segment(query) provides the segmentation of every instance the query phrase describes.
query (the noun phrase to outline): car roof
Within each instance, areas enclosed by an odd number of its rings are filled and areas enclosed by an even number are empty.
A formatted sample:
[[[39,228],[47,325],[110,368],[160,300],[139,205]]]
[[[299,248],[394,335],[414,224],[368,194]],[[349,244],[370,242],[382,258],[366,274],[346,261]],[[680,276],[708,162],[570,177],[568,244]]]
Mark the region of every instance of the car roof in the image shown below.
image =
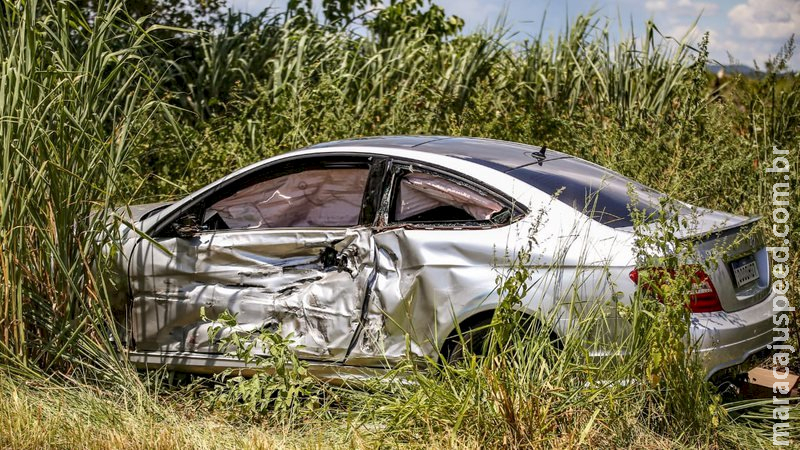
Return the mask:
[[[555,159],[572,158],[568,155],[537,146],[498,140],[480,138],[436,136],[380,136],[342,140],[318,144],[308,147],[308,149],[317,149],[341,147],[363,147],[411,150],[451,157],[470,161],[503,172],[508,172],[521,167]]]

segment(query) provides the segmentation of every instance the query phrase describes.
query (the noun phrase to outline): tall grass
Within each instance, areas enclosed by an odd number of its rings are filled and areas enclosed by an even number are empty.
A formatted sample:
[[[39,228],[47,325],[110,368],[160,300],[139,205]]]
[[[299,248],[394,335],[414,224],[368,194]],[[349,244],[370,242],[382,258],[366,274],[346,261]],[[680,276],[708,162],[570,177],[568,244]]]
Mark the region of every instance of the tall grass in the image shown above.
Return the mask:
[[[342,91],[344,100],[354,104],[356,111],[362,111],[367,103],[406,102],[404,93],[425,91],[433,99],[451,99],[459,109],[464,107],[483,81],[489,80],[494,92],[522,94],[516,100],[547,107],[550,112],[574,112],[587,106],[598,112],[612,105],[621,120],[641,114],[658,116],[671,105],[685,81],[693,49],[686,36],[676,45],[661,37],[656,26],[649,21],[641,38],[631,35],[615,42],[611,36],[608,21],[603,22],[592,15],[580,15],[558,36],[538,36],[515,45],[501,21],[495,30],[443,41],[431,40],[425,29],[414,29],[391,36],[386,43],[369,36],[355,36],[346,30],[338,30],[280,15],[268,15],[269,10],[256,17],[231,12],[220,30],[200,40],[201,57],[188,61],[174,61],[180,79],[174,87],[185,86],[192,109],[203,118],[217,110],[213,104],[223,105],[234,91],[252,99],[257,86],[265,87],[274,102],[283,88],[288,88],[294,96],[306,82],[328,77]]]
[[[658,299],[643,292],[621,311],[632,327],[630,332],[610,341],[598,338],[612,330],[606,328],[609,311],[606,298],[580,295],[585,289],[565,289],[555,309],[533,318],[515,312],[532,295],[555,288],[561,273],[558,265],[530,268],[538,247],[534,234],[528,247],[517,253],[497,283],[502,302],[492,321],[469,336],[463,331],[464,352],[462,361],[430,361],[428,371],[415,370],[413,365],[401,369],[414,375],[402,378],[406,383],[378,384],[365,395],[356,394],[358,421],[381,426],[388,442],[408,442],[430,435],[444,435],[450,432],[467,439],[475,439],[487,447],[532,448],[679,448],[683,446],[705,448],[750,448],[770,445],[770,429],[763,427],[766,410],[760,402],[731,405],[730,410],[723,405],[713,386],[705,382],[705,374],[695,357],[694,344],[684,338],[692,318],[685,308],[689,300],[685,289],[673,289]],[[673,238],[677,220],[663,215],[657,225],[659,237],[639,235],[637,246],[652,252],[652,247],[673,248],[663,256],[668,267],[679,267],[692,252],[686,243]],[[567,318],[570,324],[555,341],[551,331]],[[484,346],[466,345],[478,333],[485,335]],[[740,420],[741,411],[750,408],[758,412],[749,416],[752,422]],[[609,357],[595,358],[589,350],[603,350]],[[590,230],[574,231],[588,238]],[[793,427],[791,432],[795,437],[800,429]],[[578,268],[579,272],[598,268]]]
[[[545,145],[601,163],[692,203],[747,214],[769,214],[770,181],[759,172],[772,144],[795,150],[800,143],[797,127],[798,77],[780,69],[792,43],[772,62],[770,75],[759,80],[734,79],[713,102],[705,79],[705,44],[662,39],[655,24],[648,24],[642,37],[620,32],[622,39],[612,40],[609,25],[590,14],[578,16],[560,35],[535,37],[519,44],[503,29],[438,40],[415,28],[383,40],[267,12],[254,18],[232,13],[215,33],[172,36],[187,43],[180,56],[157,54],[160,44],[126,15],[122,2],[101,3],[89,22],[70,2],[2,0],[0,11],[0,272],[0,446],[57,447],[277,447],[296,444],[297,429],[283,428],[270,419],[221,413],[198,401],[203,384],[165,394],[118,361],[122,312],[108,300],[118,287],[105,255],[114,258],[115,203],[180,195],[249,162],[315,142],[361,135],[416,133],[484,136]],[[428,372],[409,365],[401,375],[358,390],[325,388],[326,404],[291,423],[300,430],[298,446],[412,446],[421,441],[444,447],[491,445],[510,447],[661,447],[700,446],[761,447],[769,418],[763,402],[723,405],[680,350],[675,334],[638,305],[638,342],[625,342],[628,358],[593,360],[586,353],[603,310],[583,307],[580,324],[554,347],[547,325],[528,330],[512,313],[490,326],[500,331],[488,358],[470,357],[460,365],[432,363]],[[663,341],[672,344],[670,358],[653,364],[653,352]],[[337,423],[332,435],[306,432]],[[511,301],[527,287],[518,285],[505,292]],[[29,379],[57,373],[58,384]],[[82,379],[115,381],[100,389]],[[680,320],[680,308],[658,319]],[[177,106],[158,116],[165,101]],[[800,230],[799,216],[793,215],[792,230]],[[794,187],[792,202],[800,200],[800,188]],[[796,261],[790,282],[797,283]]]
[[[156,397],[153,393],[125,391],[118,386],[106,389],[98,389],[85,385],[19,380],[0,373],[0,448],[34,450],[76,448],[97,450],[142,449],[166,450],[179,449],[251,449],[256,450],[279,449],[311,449],[344,447],[342,425],[328,423],[313,429],[293,430],[270,427],[260,423],[238,423],[198,408],[182,397],[172,396]],[[360,448],[370,448],[369,442],[362,441]]]
[[[791,146],[797,140],[791,132],[772,133],[773,122],[760,123],[765,113],[782,119],[773,123],[783,130],[792,129],[791,99],[796,99],[797,81],[778,97],[790,102],[781,111],[773,111],[765,93],[742,99],[738,90],[724,93],[722,101],[712,102],[705,71],[707,56],[702,43],[689,42],[690,33],[678,41],[662,37],[653,22],[637,37],[620,26],[619,39],[612,38],[610,22],[581,14],[557,36],[538,35],[520,43],[502,28],[441,41],[430,40],[421,29],[397,34],[385,45],[370,37],[277,15],[244,16],[232,14],[218,32],[200,38],[201,56],[173,62],[174,71],[168,71],[169,96],[193,114],[183,119],[184,132],[176,136],[170,128],[155,135],[142,150],[140,172],[160,176],[137,193],[150,198],[189,191],[244,164],[311,143],[360,135],[418,133],[484,136],[547,145],[606,165],[665,191],[685,187],[687,182],[679,178],[709,171],[701,166],[717,161],[734,178],[748,178],[741,191],[757,189],[751,159],[744,158],[744,149],[764,148],[766,134],[780,136],[775,142]],[[703,186],[681,198],[712,206],[715,200],[702,201],[728,188]],[[729,203],[730,196],[719,196],[727,209],[754,209],[755,204]],[[703,178],[702,183],[713,183],[730,177]],[[739,112],[742,108],[753,110],[744,117]]]
[[[139,51],[148,35],[127,18],[120,3],[101,3],[91,25],[70,2],[3,1],[0,14],[0,107],[0,144],[2,148],[0,199],[0,268],[4,278],[0,290],[0,361],[19,371],[115,365],[116,357],[110,338],[120,342],[105,288],[111,280],[105,271],[92,269],[103,265],[100,248],[114,230],[110,212],[120,187],[120,177],[130,157],[133,143],[144,130],[139,126],[150,110],[149,79],[144,71],[146,60]]]

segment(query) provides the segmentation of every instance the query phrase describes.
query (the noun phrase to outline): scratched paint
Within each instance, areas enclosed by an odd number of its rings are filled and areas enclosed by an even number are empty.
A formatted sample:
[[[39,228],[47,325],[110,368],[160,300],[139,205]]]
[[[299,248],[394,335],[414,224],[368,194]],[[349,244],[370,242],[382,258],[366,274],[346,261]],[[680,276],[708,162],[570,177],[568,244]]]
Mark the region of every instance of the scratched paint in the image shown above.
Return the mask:
[[[134,253],[135,263],[142,269],[132,280],[132,302],[133,336],[138,350],[213,353],[219,351],[208,339],[209,324],[199,316],[203,307],[211,319],[226,309],[237,316],[238,327],[224,333],[263,329],[276,330],[293,339],[298,353],[307,358],[322,361],[342,361],[358,325],[368,279],[373,267],[372,254],[369,247],[370,232],[364,228],[338,231],[308,231],[274,230],[213,232],[192,238],[171,238],[160,240],[160,246],[140,244]]]

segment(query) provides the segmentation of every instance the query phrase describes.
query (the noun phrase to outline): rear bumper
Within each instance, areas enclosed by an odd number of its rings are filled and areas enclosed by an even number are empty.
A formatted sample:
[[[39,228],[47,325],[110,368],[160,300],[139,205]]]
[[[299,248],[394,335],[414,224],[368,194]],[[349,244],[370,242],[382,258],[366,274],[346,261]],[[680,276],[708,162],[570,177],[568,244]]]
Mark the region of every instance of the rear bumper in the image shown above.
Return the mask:
[[[744,363],[751,356],[764,349],[773,342],[776,335],[773,329],[773,312],[772,300],[775,294],[771,293],[762,302],[742,310],[731,313],[721,312],[692,314],[691,333],[693,341],[698,342],[698,355],[702,364],[706,369],[709,378],[717,372],[724,369]]]

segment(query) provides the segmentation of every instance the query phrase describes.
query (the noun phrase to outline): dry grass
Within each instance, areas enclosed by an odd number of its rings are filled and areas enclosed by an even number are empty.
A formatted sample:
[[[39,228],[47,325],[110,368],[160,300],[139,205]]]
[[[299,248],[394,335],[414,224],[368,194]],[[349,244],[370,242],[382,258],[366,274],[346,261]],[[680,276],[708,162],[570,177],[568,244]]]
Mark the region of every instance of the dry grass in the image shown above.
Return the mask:
[[[173,398],[169,400],[142,392],[117,392],[93,389],[83,385],[64,387],[64,383],[34,382],[18,383],[4,375],[0,380],[0,449],[52,449],[133,450],[143,449],[322,449],[337,448],[360,449],[389,448],[416,449],[471,449],[484,447],[486,442],[479,438],[452,431],[438,432],[431,429],[413,439],[400,439],[377,426],[352,426],[346,419],[328,420],[314,420],[295,428],[283,428],[264,423],[230,422],[202,408],[189,407]],[[702,448],[701,444],[689,445],[658,434],[630,422],[631,440],[624,446],[614,448],[649,449]],[[534,444],[531,448],[608,448],[609,436],[607,431],[598,428],[580,445],[576,445],[580,436],[566,431],[560,436]],[[755,448],[762,442],[741,428],[741,448]],[[502,447],[514,447],[510,441]]]
[[[567,34],[549,43],[541,37],[520,52],[502,45],[502,35],[476,35],[433,44],[413,33],[398,36],[390,46],[272,20],[235,25],[227,35],[206,37],[204,58],[184,64],[210,76],[169,92],[159,91],[160,73],[149,33],[131,22],[120,2],[107,3],[90,24],[69,2],[0,0],[0,335],[0,448],[160,449],[165,448],[474,448],[482,446],[549,448],[595,447],[674,448],[721,445],[743,448],[761,447],[772,416],[757,404],[744,420],[723,417],[717,429],[707,408],[719,405],[707,389],[686,377],[676,376],[677,388],[664,390],[623,384],[601,389],[585,382],[587,369],[569,361],[585,347],[576,341],[543,376],[534,365],[538,354],[518,362],[518,369],[477,366],[466,372],[418,376],[416,385],[384,391],[343,393],[341,403],[286,427],[207,408],[192,391],[158,391],[118,361],[110,291],[113,274],[103,269],[101,242],[109,234],[110,206],[142,187],[140,194],[158,197],[203,184],[239,166],[305,144],[361,134],[438,133],[472,135],[546,144],[619,170],[665,191],[678,191],[682,200],[746,214],[769,214],[770,182],[759,170],[773,143],[796,150],[800,78],[769,78],[731,85],[723,100],[711,103],[707,95],[703,54],[694,55],[684,42],[669,48],[651,26],[641,43],[632,38],[615,45],[589,17],[579,17]],[[208,121],[176,111],[161,99],[171,97]],[[84,372],[91,382],[62,378]],[[632,374],[619,372],[609,379],[627,380]],[[792,188],[793,205],[800,197],[800,189]],[[791,226],[796,232],[800,224],[795,213]],[[550,344],[547,335],[536,344]]]
[[[132,399],[129,394],[96,390],[83,386],[64,387],[43,383],[28,383],[14,386],[9,379],[3,379],[0,395],[0,447],[19,449],[82,448],[91,449],[173,449],[182,448],[213,449],[233,448],[252,449],[295,448],[325,448],[337,438],[331,433],[332,427],[316,427],[307,431],[293,431],[256,424],[232,424],[213,414],[199,414],[175,403],[166,402],[147,396]]]
[[[400,448],[478,448],[480,443],[453,435],[431,436],[420,442],[394,442],[381,434],[380,427],[349,427],[346,420],[312,421],[289,429],[260,422],[230,422],[218,414],[180,402],[180,398],[155,396],[142,391],[137,392],[94,389],[82,384],[65,385],[41,381],[20,383],[3,375],[0,379],[0,448],[17,449],[95,449],[99,450],[144,449],[312,449],[345,448],[368,449],[384,446]]]

